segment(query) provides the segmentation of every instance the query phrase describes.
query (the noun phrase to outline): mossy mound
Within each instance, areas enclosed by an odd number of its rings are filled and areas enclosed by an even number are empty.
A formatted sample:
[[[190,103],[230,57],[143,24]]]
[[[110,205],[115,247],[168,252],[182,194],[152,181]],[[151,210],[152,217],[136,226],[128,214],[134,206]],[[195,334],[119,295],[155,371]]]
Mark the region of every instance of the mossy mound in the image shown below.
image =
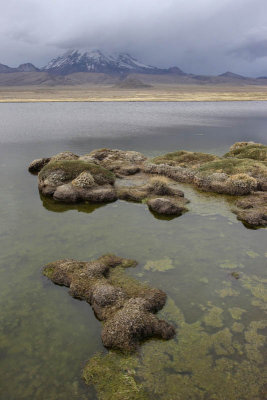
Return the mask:
[[[182,150],[180,151],[172,152],[164,155],[153,158],[150,162],[157,164],[166,164],[170,166],[179,166],[184,167],[197,168],[201,165],[205,163],[213,161],[219,159],[218,156],[206,153],[196,152],[191,152]]]
[[[90,172],[94,179],[97,184],[112,184],[115,182],[115,178],[114,174],[110,171],[100,166],[93,163],[86,162],[79,160],[60,160],[58,161],[51,161],[40,171],[39,176],[39,180],[42,181],[49,178],[50,174],[57,172],[61,176],[61,180],[64,182],[72,181],[80,174],[85,171]]]
[[[246,158],[255,160],[259,161],[263,161],[267,162],[267,146],[259,143],[249,142],[238,142],[234,144],[234,145],[230,147],[230,151],[225,154],[224,157]]]
[[[249,226],[254,227],[267,226],[267,192],[258,192],[254,194],[238,200],[235,204],[235,209],[234,207],[233,212],[237,214],[238,219],[239,219]]]
[[[251,142],[241,142],[233,145],[228,153],[222,158],[210,154],[194,152],[180,151],[169,153],[152,159],[145,163],[144,171],[148,173],[164,175],[181,182],[194,183],[202,190],[211,191],[224,194],[241,195],[249,194],[255,190],[267,190],[267,175],[266,152],[267,146]]]
[[[80,201],[97,202],[108,202],[116,200],[117,198],[116,192],[112,186],[115,181],[115,175],[110,171],[96,164],[75,159],[76,160],[69,160],[51,161],[42,168],[38,176],[38,186],[41,193],[46,196],[52,196],[56,200],[68,203],[75,203]]]
[[[225,158],[220,160],[207,163],[203,165],[199,168],[197,173],[194,177],[194,183],[203,190],[212,191],[218,193],[237,195],[246,195],[258,189],[263,190],[265,189],[267,181],[267,167],[264,163],[248,159]]]
[[[143,285],[139,282],[130,277],[124,276],[123,270],[128,267],[135,266],[135,261],[122,258],[111,255],[107,255],[91,262],[82,262],[68,259],[66,260],[59,260],[44,267],[43,273],[56,284],[65,286],[70,288],[70,295],[76,298],[87,301],[92,307],[98,319],[104,322],[102,333],[101,335],[104,346],[123,351],[132,351],[136,349],[140,341],[150,337],[158,337],[164,339],[169,339],[173,337],[175,333],[173,326],[166,322],[157,318],[154,314],[163,308],[166,301],[166,294],[160,290]]]
[[[243,173],[248,174],[253,177],[258,177],[263,176],[267,177],[267,167],[263,163],[248,159],[226,158],[224,159],[217,160],[210,162],[206,163],[199,168],[198,172],[205,174],[218,173],[224,173],[228,175],[232,175],[239,174]]]

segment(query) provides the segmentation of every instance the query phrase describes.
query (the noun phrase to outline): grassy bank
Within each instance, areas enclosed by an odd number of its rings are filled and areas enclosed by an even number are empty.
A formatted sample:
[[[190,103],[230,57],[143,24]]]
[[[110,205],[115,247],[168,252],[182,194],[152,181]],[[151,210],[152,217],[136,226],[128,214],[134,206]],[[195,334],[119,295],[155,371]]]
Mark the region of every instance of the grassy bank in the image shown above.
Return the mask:
[[[267,101],[267,86],[245,85],[247,86],[203,85],[158,85],[150,88],[134,89],[121,89],[108,85],[88,86],[85,85],[81,86],[24,86],[0,87],[0,102],[80,102],[115,101],[219,101]]]

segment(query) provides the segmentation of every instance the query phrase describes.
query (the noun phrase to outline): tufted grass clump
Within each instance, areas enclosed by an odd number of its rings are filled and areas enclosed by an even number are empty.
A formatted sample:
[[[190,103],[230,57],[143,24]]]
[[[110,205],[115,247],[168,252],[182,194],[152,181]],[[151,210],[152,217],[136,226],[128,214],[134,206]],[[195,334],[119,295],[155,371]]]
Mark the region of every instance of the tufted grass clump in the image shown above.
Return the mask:
[[[224,157],[229,158],[229,157],[233,157],[241,159],[245,158],[260,161],[267,162],[267,146],[259,143],[249,142],[238,142],[234,144],[234,145],[230,147],[230,151],[225,154]]]

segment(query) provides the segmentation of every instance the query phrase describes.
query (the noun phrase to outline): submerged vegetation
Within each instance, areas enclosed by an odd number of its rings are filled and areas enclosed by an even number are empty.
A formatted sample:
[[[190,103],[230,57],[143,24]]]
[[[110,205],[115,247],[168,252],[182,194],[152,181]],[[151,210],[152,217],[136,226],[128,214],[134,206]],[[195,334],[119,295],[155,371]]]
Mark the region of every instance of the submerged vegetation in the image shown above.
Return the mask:
[[[245,325],[237,321],[232,324],[232,333],[229,328],[224,328],[220,316],[224,311],[210,303],[203,319],[207,323],[217,331],[210,333],[205,331],[200,321],[192,323],[187,323],[182,313],[170,298],[162,314],[179,325],[177,339],[167,342],[149,342],[144,345],[140,354],[134,354],[125,356],[114,352],[106,354],[97,354],[89,360],[84,369],[83,374],[86,383],[95,385],[99,400],[122,400],[131,399],[135,400],[158,399],[171,400],[175,399],[188,400],[210,399],[229,400],[243,399],[248,400],[264,398],[265,375],[263,371],[263,358],[260,353],[264,342],[264,337],[259,331],[267,326],[263,321],[252,321],[245,330]],[[238,339],[237,335],[242,335],[242,340]]]

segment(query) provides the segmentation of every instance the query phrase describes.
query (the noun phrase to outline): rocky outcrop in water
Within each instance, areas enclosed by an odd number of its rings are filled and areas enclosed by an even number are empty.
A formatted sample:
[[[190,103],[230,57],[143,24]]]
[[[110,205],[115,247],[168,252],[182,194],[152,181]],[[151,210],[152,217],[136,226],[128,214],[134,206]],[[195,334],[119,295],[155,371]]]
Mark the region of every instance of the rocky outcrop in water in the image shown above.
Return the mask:
[[[103,322],[103,327],[101,336],[104,345],[108,348],[118,349],[124,351],[132,351],[136,349],[140,341],[152,337],[158,337],[164,339],[171,339],[175,334],[174,327],[167,322],[159,319],[154,314],[164,307],[166,300],[166,294],[161,290],[149,287],[124,274],[124,269],[136,265],[136,261],[109,255],[105,255],[94,261],[88,262],[82,262],[68,259],[56,261],[45,266],[43,272],[50,280],[59,285],[65,286],[70,288],[69,294],[76,298],[87,301],[92,307],[97,318]]]
[[[163,155],[150,160],[145,165],[145,172],[155,174],[162,174],[180,182],[192,183],[202,190],[209,191],[221,194],[240,195],[246,195],[251,193],[256,190],[267,190],[267,146],[251,142],[238,142],[231,147],[229,152],[222,157],[209,154],[195,152],[179,151]]]
[[[147,203],[150,210],[158,214],[178,216],[187,211],[186,204],[188,200],[184,198],[174,181],[189,183],[204,191],[235,196],[255,195],[254,193],[267,191],[267,146],[252,142],[239,142],[230,147],[230,151],[222,157],[206,153],[183,151],[178,151],[153,158],[149,160],[142,154],[134,151],[127,151],[107,149],[98,149],[82,156],[67,152],[60,153],[50,158],[39,159],[32,162],[29,167],[30,171],[35,173],[39,171],[38,182],[40,193],[45,196],[51,196],[57,201],[69,203],[87,202],[96,203],[105,203],[114,201],[118,199]],[[261,218],[252,218],[253,213],[246,208],[235,211],[240,219],[246,222],[247,217],[251,221],[250,225],[265,226],[266,209],[261,207]],[[142,183],[129,185],[126,181],[130,182],[133,176],[141,177]],[[258,201],[255,197],[251,197],[250,203],[255,199],[255,208]],[[156,176],[154,180],[149,178],[152,175]],[[164,181],[164,176],[170,179]]]

